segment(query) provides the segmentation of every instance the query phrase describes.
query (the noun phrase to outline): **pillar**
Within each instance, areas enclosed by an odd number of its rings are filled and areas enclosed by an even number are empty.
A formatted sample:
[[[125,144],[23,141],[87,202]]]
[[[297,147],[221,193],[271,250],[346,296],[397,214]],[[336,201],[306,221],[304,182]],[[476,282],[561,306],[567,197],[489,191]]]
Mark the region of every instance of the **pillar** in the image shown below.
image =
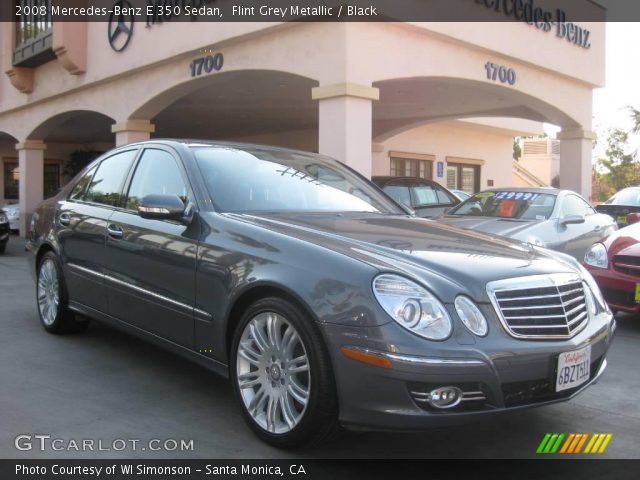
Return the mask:
[[[575,191],[591,202],[592,184],[592,159],[593,141],[595,138],[595,133],[579,129],[564,129],[556,136],[560,141],[560,188]]]
[[[116,136],[115,141],[115,145],[118,146],[144,141],[150,139],[151,133],[155,133],[155,125],[147,120],[128,120],[124,122],[113,124],[111,130]]]
[[[43,192],[44,152],[46,148],[45,142],[40,141],[28,140],[15,146],[18,152],[19,166],[19,195],[20,217],[20,236],[26,236],[33,212],[43,199]]]
[[[332,157],[345,163],[370,179],[372,170],[372,102],[379,99],[379,89],[374,87],[349,83],[334,85],[317,87],[312,89],[312,98],[319,101],[319,153]]]

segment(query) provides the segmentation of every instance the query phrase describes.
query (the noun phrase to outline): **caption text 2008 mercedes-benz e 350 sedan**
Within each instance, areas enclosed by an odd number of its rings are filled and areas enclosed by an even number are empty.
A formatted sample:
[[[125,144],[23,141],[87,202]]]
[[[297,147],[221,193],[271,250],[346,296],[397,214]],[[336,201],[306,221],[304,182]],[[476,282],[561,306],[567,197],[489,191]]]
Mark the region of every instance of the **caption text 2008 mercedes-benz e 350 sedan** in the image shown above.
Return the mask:
[[[56,333],[85,329],[89,317],[112,324],[186,356],[230,378],[245,419],[259,437],[279,447],[295,447],[325,440],[341,426],[377,429],[420,429],[509,410],[567,400],[595,381],[607,366],[605,358],[615,327],[614,320],[591,276],[571,257],[493,236],[462,230],[411,216],[367,180],[340,163],[318,155],[270,147],[188,141],[151,141],[117,148],[92,163],[57,196],[44,202],[32,216],[28,242],[40,317],[45,330]]]

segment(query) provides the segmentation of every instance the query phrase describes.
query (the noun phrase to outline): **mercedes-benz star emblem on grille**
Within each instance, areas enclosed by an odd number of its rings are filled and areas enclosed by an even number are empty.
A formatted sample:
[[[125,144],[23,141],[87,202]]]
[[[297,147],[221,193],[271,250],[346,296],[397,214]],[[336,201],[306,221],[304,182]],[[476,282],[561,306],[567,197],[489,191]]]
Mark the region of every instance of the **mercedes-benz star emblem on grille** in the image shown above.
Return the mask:
[[[117,52],[121,52],[127,47],[133,34],[134,24],[134,15],[121,13],[117,15],[113,11],[109,17],[108,28],[108,37],[111,48]],[[127,0],[120,0],[115,3],[114,7],[121,7],[117,10],[121,12],[126,11],[133,11],[131,3]]]

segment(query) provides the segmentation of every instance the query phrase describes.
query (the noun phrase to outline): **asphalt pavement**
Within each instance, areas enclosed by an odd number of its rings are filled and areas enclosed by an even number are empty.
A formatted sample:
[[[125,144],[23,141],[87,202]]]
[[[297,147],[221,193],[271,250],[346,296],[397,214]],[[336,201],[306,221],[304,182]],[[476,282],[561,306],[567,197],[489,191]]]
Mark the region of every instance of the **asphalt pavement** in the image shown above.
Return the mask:
[[[184,458],[517,458],[536,457],[535,449],[546,432],[604,432],[614,434],[602,458],[640,458],[638,443],[640,428],[640,370],[638,360],[640,341],[640,317],[619,315],[617,335],[608,357],[609,367],[600,381],[569,402],[507,414],[489,421],[416,433],[347,433],[331,443],[312,450],[284,453],[260,442],[244,424],[227,381],[196,365],[112,328],[93,322],[88,331],[82,334],[59,336],[48,334],[41,328],[36,310],[33,280],[29,273],[22,239],[13,236],[5,255],[0,255],[0,458],[28,459],[43,458]],[[93,450],[82,447],[82,441],[93,442]],[[180,441],[187,447],[181,451]]]

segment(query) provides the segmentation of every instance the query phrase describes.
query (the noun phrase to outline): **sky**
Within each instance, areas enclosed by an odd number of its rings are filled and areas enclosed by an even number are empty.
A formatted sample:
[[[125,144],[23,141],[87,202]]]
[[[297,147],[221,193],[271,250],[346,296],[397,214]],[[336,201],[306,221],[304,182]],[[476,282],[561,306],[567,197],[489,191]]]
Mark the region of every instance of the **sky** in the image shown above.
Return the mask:
[[[606,136],[606,132],[611,128],[620,128],[628,130],[632,127],[632,121],[625,107],[630,106],[640,109],[640,53],[638,49],[640,40],[640,23],[608,22],[606,26],[606,87],[594,90],[593,101],[593,131],[601,138]],[[602,156],[605,148],[605,141],[599,141],[594,150],[594,160]],[[560,129],[556,126],[545,124],[545,131],[553,138]],[[633,151],[639,147],[640,138],[630,139],[629,151]]]
[[[608,22],[606,28],[606,84],[605,88],[595,90],[593,108],[593,127],[595,131],[599,132],[608,127],[621,127],[627,129],[631,127],[631,121],[624,107],[631,105],[640,109],[640,55],[638,51],[638,43],[640,39],[640,23]]]

